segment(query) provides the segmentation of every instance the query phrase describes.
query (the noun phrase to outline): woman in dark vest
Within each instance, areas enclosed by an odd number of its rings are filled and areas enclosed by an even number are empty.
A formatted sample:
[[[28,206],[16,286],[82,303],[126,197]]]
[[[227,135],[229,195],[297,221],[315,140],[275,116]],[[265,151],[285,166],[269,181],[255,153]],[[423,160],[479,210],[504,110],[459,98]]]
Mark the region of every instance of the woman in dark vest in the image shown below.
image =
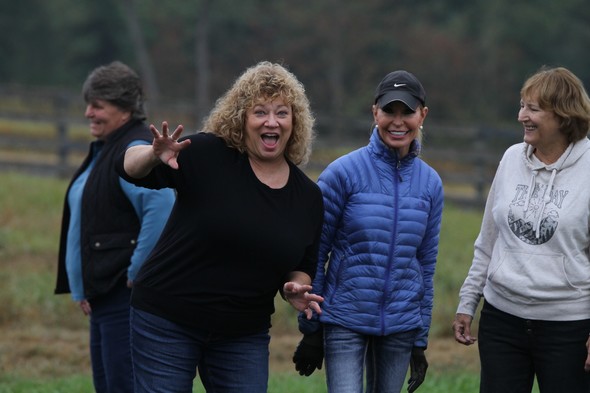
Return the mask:
[[[90,348],[94,385],[97,392],[133,392],[133,379],[129,338],[129,304],[133,280],[159,237],[176,197],[172,189],[152,190],[136,187],[120,178],[114,169],[114,160],[120,152],[133,145],[151,143],[152,136],[145,122],[143,93],[140,78],[131,68],[117,61],[92,70],[83,86],[83,94],[86,105],[85,117],[90,121],[90,133],[95,139],[90,145],[89,153],[72,178],[65,197],[59,252],[56,294],[70,293],[73,299],[90,319]]]

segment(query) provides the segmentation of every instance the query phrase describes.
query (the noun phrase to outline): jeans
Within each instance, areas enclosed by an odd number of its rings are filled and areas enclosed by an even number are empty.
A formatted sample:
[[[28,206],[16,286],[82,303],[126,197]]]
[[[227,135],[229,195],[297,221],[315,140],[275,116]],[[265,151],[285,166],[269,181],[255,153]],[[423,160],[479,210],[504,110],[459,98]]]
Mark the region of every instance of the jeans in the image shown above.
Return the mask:
[[[89,301],[92,309],[90,316],[90,351],[94,386],[97,393],[128,393],[133,392],[133,376],[130,347],[129,324],[130,297],[131,291],[124,283],[107,294]]]
[[[499,310],[484,301],[479,327],[478,340],[481,365],[480,393],[530,393],[536,375],[540,393],[590,393],[590,375],[583,370],[587,353],[585,345],[590,331],[590,320],[570,321],[554,321],[528,320],[517,317]]]
[[[136,393],[191,393],[197,368],[201,380],[207,392],[212,393],[266,393],[269,373],[269,348],[270,338],[268,329],[257,334],[240,337],[224,337],[211,332],[181,326],[168,320],[132,307],[131,312],[131,341]]]
[[[342,327],[325,324],[324,331],[325,361],[328,393],[363,393],[363,375],[366,364],[367,393],[399,393],[403,387],[417,330],[393,334],[386,336],[372,336],[364,335]]]

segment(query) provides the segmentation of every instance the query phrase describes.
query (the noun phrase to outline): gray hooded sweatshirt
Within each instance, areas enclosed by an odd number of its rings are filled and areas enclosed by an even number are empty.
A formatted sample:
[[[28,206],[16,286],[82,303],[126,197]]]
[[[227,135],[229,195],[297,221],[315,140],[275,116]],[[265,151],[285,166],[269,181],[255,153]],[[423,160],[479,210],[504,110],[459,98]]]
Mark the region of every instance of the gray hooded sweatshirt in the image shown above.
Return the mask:
[[[526,143],[521,143],[511,146],[505,153],[500,162],[488,196],[480,233],[474,244],[474,258],[467,277],[460,291],[460,300],[457,312],[474,316],[482,295],[493,306],[507,313],[526,319],[561,321],[590,319],[590,152],[590,141],[585,138],[577,142],[570,144],[558,161],[550,165],[544,164],[533,155],[534,148]]]

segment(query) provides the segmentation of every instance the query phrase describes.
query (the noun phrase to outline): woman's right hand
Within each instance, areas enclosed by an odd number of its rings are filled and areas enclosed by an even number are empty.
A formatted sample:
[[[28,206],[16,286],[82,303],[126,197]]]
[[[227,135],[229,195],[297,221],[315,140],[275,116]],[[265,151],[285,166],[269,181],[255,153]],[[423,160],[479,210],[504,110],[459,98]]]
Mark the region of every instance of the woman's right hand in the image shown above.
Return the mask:
[[[85,299],[81,301],[78,301],[78,304],[84,314],[85,315],[87,316],[91,314],[91,307],[89,302]]]
[[[188,146],[192,142],[188,139],[178,143],[178,141],[183,130],[183,126],[179,124],[172,134],[169,135],[169,129],[168,124],[165,120],[162,124],[162,132],[160,133],[158,129],[154,125],[150,125],[150,129],[154,138],[152,145],[154,155],[155,155],[163,162],[174,169],[178,169],[177,159],[179,152]]]
[[[471,336],[471,325],[473,317],[467,314],[457,313],[454,321],[452,326],[453,328],[455,340],[459,343],[468,346],[474,344],[477,339],[476,337]]]

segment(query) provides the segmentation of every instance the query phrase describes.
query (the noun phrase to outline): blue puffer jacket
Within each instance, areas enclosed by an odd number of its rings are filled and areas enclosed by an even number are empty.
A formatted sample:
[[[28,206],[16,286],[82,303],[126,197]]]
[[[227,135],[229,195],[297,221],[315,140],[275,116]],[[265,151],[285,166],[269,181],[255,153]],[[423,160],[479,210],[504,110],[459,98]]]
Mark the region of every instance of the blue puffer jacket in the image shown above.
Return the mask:
[[[420,146],[416,140],[412,145],[411,152],[400,161],[395,151],[387,148],[380,139],[375,128],[368,145],[344,156],[331,163],[319,177],[318,183],[323,193],[325,212],[317,272],[313,284],[313,292],[325,296],[319,322],[339,325],[363,334],[384,335],[420,329],[414,346],[426,347],[431,320],[433,300],[433,279],[437,255],[443,203],[442,181],[436,172],[418,157]],[[305,333],[315,330],[312,322],[300,317],[300,330]]]

